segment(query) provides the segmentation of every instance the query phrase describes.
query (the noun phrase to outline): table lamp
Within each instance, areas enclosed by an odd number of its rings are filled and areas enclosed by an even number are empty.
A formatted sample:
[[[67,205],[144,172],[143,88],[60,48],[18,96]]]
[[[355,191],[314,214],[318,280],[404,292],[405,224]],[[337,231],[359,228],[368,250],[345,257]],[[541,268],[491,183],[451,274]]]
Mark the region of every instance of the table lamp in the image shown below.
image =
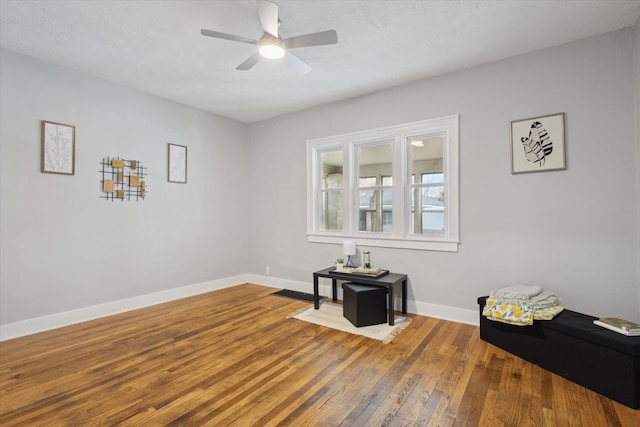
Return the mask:
[[[348,257],[347,261],[345,265],[347,267],[356,267],[351,259],[351,255],[356,255],[356,241],[354,240],[344,240],[343,243],[343,253]]]

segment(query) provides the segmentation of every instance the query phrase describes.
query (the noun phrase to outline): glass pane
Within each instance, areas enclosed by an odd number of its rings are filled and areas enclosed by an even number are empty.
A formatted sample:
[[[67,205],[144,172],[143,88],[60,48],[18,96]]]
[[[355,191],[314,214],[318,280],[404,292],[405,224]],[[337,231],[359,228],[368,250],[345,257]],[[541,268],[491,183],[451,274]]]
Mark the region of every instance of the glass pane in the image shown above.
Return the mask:
[[[430,187],[415,188],[411,190],[411,226],[412,234],[444,234],[444,215],[445,211],[444,202],[444,186],[434,186]],[[418,198],[418,202],[416,204],[416,198]]]
[[[359,190],[358,193],[358,205],[360,210],[368,210],[366,209],[375,210],[376,208],[377,201],[376,198],[376,190]]]
[[[392,210],[393,198],[393,190],[391,189],[383,189],[385,190],[380,190],[382,191],[383,199],[383,210],[387,211],[391,211]]]
[[[358,146],[358,159],[359,163],[358,168],[358,177],[365,177],[392,176],[393,147],[391,143],[385,143],[383,144]]]
[[[422,234],[443,234],[444,230],[444,211],[435,211],[433,212],[423,212],[422,225]]]
[[[343,215],[342,208],[342,191],[326,191],[320,193],[321,219],[322,229],[325,230],[338,231],[342,230],[342,219]]]
[[[382,176],[382,185],[385,186],[392,186],[393,184],[392,176]]]
[[[435,233],[440,234],[444,232],[444,186],[434,186],[422,190],[422,233]]]
[[[391,232],[392,230],[393,223],[392,218],[392,212],[390,211],[383,211],[383,232]]]
[[[359,212],[358,221],[358,230],[362,232],[373,232],[375,233],[391,231],[393,223],[392,218],[393,190],[377,190],[362,190],[358,191]]]
[[[382,232],[392,232],[393,220],[393,212],[392,208],[393,202],[393,189],[383,189],[382,192],[382,198],[383,202],[382,209]]]
[[[415,206],[415,195],[420,193],[418,189],[414,188],[410,190],[410,206],[411,216],[410,234],[422,234],[422,218],[419,211],[420,210],[416,211]]]
[[[359,231],[367,231],[371,232],[378,231],[376,225],[379,221],[377,213],[378,198],[376,190],[361,190],[358,192],[359,210]]]
[[[434,183],[443,183],[444,178],[444,174],[442,173],[423,173],[421,177],[421,182],[429,184]]]
[[[322,179],[322,188],[342,188],[343,184],[342,178],[343,172],[343,149],[338,149],[336,150],[324,151],[320,152],[320,156]]]
[[[411,174],[424,178],[425,175],[436,174],[443,174],[443,157],[444,135],[417,135],[409,138],[410,150]],[[441,180],[437,182],[443,182]]]
[[[444,206],[444,186],[431,186],[426,188],[422,188],[423,198],[423,204],[428,203],[432,203],[439,204]]]
[[[371,187],[376,185],[376,177],[360,177],[359,180],[359,187]]]

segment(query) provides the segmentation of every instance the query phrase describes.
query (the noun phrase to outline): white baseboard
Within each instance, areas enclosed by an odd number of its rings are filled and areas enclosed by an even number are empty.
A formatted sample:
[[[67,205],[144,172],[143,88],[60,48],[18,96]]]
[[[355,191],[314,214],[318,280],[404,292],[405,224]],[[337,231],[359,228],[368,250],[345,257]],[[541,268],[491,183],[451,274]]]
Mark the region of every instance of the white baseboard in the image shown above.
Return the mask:
[[[425,316],[467,324],[477,326],[479,326],[479,311],[464,309],[448,306],[434,304],[421,302],[412,302],[417,306],[416,313]]]
[[[146,307],[224,288],[248,282],[245,274],[231,277],[194,284],[130,298],[58,313],[8,324],[0,325],[0,341],[6,340],[62,327],[115,314]]]
[[[417,301],[407,300],[407,311],[410,313],[478,326],[479,324],[479,313],[478,311],[428,303]],[[284,288],[309,293],[313,293],[313,284],[311,283],[275,278],[271,276],[256,275],[250,274],[248,277],[248,282],[278,288]],[[320,278],[319,285],[319,294],[323,296],[331,296],[332,292],[330,279]],[[398,294],[395,303],[396,310],[401,310],[401,302]],[[342,299],[342,291],[338,285],[338,299]]]
[[[204,282],[111,302],[12,323],[0,325],[0,341],[16,338],[107,316],[162,303],[245,283],[252,283],[275,288],[284,288],[309,293],[313,292],[313,283],[252,274],[245,274]],[[408,312],[477,326],[479,322],[478,315],[476,311],[409,300],[407,304]],[[331,296],[331,280],[321,278],[319,284],[319,293],[323,296]],[[341,299],[342,291],[338,288],[338,298]],[[396,310],[400,305],[400,301],[396,299]]]

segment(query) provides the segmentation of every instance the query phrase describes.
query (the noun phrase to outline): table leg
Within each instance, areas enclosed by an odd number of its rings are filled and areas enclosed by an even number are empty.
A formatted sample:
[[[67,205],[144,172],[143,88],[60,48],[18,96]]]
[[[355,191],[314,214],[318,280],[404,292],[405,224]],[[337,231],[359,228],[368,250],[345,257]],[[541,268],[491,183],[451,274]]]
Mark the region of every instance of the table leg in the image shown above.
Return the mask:
[[[318,280],[318,276],[314,275],[314,284],[313,282],[314,290],[314,307],[316,310],[319,309],[319,291]]]
[[[393,326],[394,325],[395,315],[394,304],[394,300],[393,283],[392,285],[388,287],[388,296],[389,300],[388,303],[388,307],[389,325]]]
[[[332,298],[334,302],[337,301],[337,281],[336,279],[332,279]]]
[[[405,314],[407,313],[407,281],[406,279],[402,281],[402,313]]]

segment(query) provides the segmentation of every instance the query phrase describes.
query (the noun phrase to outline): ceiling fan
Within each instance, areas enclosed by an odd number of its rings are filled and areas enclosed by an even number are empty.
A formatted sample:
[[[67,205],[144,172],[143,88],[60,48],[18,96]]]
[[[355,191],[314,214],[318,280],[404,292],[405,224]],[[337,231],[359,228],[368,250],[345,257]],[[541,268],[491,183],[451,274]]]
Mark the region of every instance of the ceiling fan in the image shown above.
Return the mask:
[[[257,0],[258,15],[263,31],[263,35],[258,41],[244,37],[205,29],[201,29],[201,34],[205,36],[251,44],[258,46],[258,51],[237,67],[236,70],[249,70],[263,58],[276,59],[284,56],[288,63],[300,73],[304,73],[311,70],[310,66],[288,50],[291,49],[314,46],[337,44],[338,40],[336,30],[331,30],[307,34],[283,39],[278,36],[278,30],[280,23],[278,12],[278,7],[275,3],[265,0]]]

